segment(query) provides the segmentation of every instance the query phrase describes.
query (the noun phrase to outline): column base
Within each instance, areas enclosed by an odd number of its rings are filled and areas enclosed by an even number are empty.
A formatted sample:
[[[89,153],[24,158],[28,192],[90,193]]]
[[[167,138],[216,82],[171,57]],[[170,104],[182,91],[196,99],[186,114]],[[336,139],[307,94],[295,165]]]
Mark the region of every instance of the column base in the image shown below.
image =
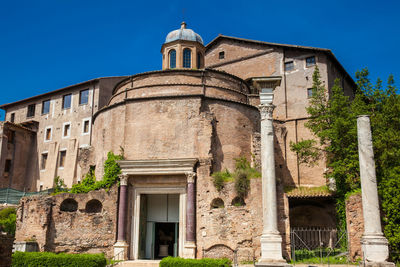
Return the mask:
[[[196,246],[195,242],[186,241],[184,246],[183,253],[183,258],[191,259],[195,259],[196,257],[196,250],[197,246]]]
[[[396,265],[394,263],[390,262],[360,262],[359,265],[361,267],[395,267]]]
[[[126,260],[128,259],[127,254],[128,256],[128,251],[129,245],[125,242],[127,241],[117,241],[114,245],[114,260]]]
[[[260,239],[261,243],[261,257],[258,263],[257,262],[257,266],[289,266],[283,258],[282,255],[282,238],[279,233],[269,233],[267,234],[263,234]]]
[[[291,267],[293,266],[287,263],[283,263],[275,262],[277,263],[271,262],[259,262],[255,264],[255,266],[260,267]]]
[[[382,235],[378,234],[379,235],[364,235],[361,240],[361,243],[364,261],[372,263],[373,262],[386,262],[389,256],[388,242],[386,238]]]

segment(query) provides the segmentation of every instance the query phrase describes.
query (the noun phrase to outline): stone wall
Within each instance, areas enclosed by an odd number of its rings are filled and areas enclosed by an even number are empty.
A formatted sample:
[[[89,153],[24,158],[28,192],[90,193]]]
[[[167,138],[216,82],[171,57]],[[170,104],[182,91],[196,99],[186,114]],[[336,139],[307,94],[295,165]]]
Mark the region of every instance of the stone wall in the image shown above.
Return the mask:
[[[350,257],[352,261],[362,257],[361,244],[361,238],[363,234],[364,230],[364,226],[362,204],[362,200],[361,193],[353,195],[352,194],[346,202],[346,219],[348,235],[348,240]]]
[[[218,258],[224,257],[232,259],[236,249],[239,261],[252,261],[253,257],[260,258],[260,239],[262,232],[263,222],[262,224],[261,178],[255,178],[251,179],[251,188],[247,197],[244,199],[245,205],[242,206],[235,204],[236,193],[233,182],[227,182],[224,188],[220,193],[215,189],[211,177],[197,181],[197,256],[199,258],[203,257]],[[283,238],[283,253],[284,257],[288,258],[290,254],[290,237],[288,213],[288,204],[286,196],[278,185],[277,195],[278,197],[278,220],[279,230]],[[197,171],[199,176],[205,176],[210,168],[200,166]],[[217,199],[223,202],[223,206],[213,205]]]
[[[54,196],[40,196],[28,197],[21,199],[17,214],[17,221],[16,242],[32,240],[36,240],[41,251],[80,253],[105,253],[108,257],[112,257],[112,247],[115,241],[116,233],[117,206],[118,194],[118,187],[113,187],[108,192],[104,190],[94,191],[84,194],[73,194],[65,193]]]
[[[0,234],[0,267],[6,267],[11,266],[11,260],[12,252],[14,237],[7,234],[1,233]]]

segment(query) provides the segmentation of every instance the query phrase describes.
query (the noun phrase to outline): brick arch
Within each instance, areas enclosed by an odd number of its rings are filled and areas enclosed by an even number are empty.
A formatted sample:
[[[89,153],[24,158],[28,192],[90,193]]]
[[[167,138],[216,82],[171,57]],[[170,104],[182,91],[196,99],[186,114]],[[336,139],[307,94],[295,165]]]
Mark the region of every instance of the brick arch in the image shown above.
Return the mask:
[[[233,260],[234,256],[234,250],[230,247],[224,244],[216,244],[204,250],[204,257],[209,258],[227,258],[231,260]]]

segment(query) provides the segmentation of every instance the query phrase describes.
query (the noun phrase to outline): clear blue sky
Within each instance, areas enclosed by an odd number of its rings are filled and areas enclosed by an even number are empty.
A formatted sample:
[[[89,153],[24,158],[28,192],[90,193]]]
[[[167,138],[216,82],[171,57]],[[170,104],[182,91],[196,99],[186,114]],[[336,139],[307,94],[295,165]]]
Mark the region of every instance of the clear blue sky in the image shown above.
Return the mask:
[[[248,1],[188,1],[170,0],[166,1],[70,0],[30,0],[14,1],[0,0],[0,67],[1,93],[0,104],[8,103],[94,78],[108,76],[126,75],[161,69],[161,58],[160,49],[167,33],[179,27],[183,17],[189,27],[201,35],[206,44],[219,34],[271,42],[330,48],[349,73],[354,77],[355,71],[368,66],[373,80],[379,77],[385,80],[390,73],[394,74],[396,80],[400,79],[400,54],[399,50],[400,36],[400,1],[391,0],[372,1],[368,0],[312,1]],[[5,115],[0,113],[0,120]]]

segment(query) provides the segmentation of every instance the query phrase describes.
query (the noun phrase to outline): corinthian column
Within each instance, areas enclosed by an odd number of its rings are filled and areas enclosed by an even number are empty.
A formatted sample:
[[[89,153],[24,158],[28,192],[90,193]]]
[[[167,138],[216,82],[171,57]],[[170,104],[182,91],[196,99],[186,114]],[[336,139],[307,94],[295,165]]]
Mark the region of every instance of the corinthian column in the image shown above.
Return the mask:
[[[261,238],[261,258],[259,261],[258,266],[263,266],[270,265],[275,263],[280,264],[285,263],[282,256],[282,238],[278,230],[276,186],[275,168],[274,149],[274,135],[272,114],[275,107],[272,103],[265,103],[258,106],[261,114],[261,156],[262,178],[262,198],[263,220],[263,230]]]
[[[114,245],[114,254],[115,260],[127,260],[128,245],[126,241],[126,223],[127,201],[127,196],[128,174],[121,174],[119,178],[120,178],[120,186],[118,212],[118,216],[117,241]]]
[[[365,115],[357,117],[358,148],[359,150],[359,160],[362,195],[362,201],[364,221],[364,231],[361,242],[363,254],[366,261],[375,263],[380,262],[390,266],[392,264],[386,262],[389,256],[388,249],[388,241],[383,235],[381,228],[381,223],[377,185],[373,150],[371,129],[369,116]]]

